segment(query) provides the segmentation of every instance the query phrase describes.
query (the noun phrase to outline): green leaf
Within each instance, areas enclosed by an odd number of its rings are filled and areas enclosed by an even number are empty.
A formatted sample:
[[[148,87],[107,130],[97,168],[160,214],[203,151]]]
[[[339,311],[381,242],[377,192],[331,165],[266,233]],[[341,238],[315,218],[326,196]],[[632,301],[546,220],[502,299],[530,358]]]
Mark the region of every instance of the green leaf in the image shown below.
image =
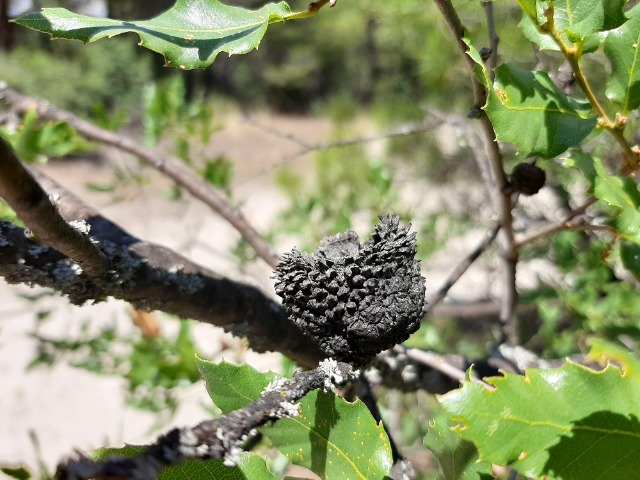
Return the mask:
[[[639,245],[621,240],[620,245],[620,255],[623,266],[633,274],[636,278],[640,280],[640,247]]]
[[[489,88],[491,81],[485,65],[477,49],[472,45],[471,40],[466,37],[463,37],[463,41],[468,47],[467,55],[473,59],[476,64],[473,69],[474,75],[480,83],[482,83],[485,87]]]
[[[629,12],[630,19],[620,27],[609,32],[604,44],[604,51],[611,64],[612,71],[606,91],[607,97],[622,106],[624,116],[640,106],[640,6],[637,6]]]
[[[640,380],[640,360],[631,352],[627,348],[620,345],[598,337],[591,337],[587,342],[590,348],[588,358],[598,362],[603,365],[610,363],[614,363],[620,367],[625,377],[632,376]]]
[[[255,480],[273,480],[277,478],[269,471],[263,458],[253,453],[245,452],[240,455],[235,467],[226,467],[221,460],[191,460],[176,466],[170,467],[163,470],[158,477],[158,480],[186,480],[209,479],[242,480],[250,479]],[[91,456],[94,461],[101,461],[110,456],[132,457],[143,452],[146,447],[138,446],[127,446],[122,448],[102,448],[91,452]]]
[[[460,435],[452,430],[453,424],[445,415],[438,415],[430,424],[430,430],[424,438],[424,445],[437,457],[443,476],[445,480],[484,480],[493,478],[491,464],[479,461],[478,453],[473,443],[463,440]]]
[[[623,376],[618,368],[610,366],[599,373],[568,361],[562,368],[549,370],[529,369],[523,377],[513,374],[487,379],[494,389],[466,381],[462,388],[440,398],[441,403],[452,419],[460,423],[458,430],[464,438],[474,442],[482,460],[501,465],[510,464],[522,474],[529,477],[549,476],[558,480],[575,480],[636,478],[640,465],[640,458],[632,452],[640,450],[640,402],[640,383],[637,377]]]
[[[27,480],[31,478],[31,474],[26,468],[22,467],[15,467],[17,468],[9,467],[1,467],[0,469],[3,473],[12,478],[19,480]]]
[[[519,154],[526,156],[537,155],[544,158],[551,158],[581,143],[597,124],[597,118],[587,118],[591,111],[589,103],[575,101],[557,88],[546,73],[526,70],[510,64],[504,64],[495,69],[496,78],[485,109],[495,129],[498,140],[514,144],[518,149]]]
[[[225,414],[243,407],[260,397],[263,391],[271,381],[279,377],[274,372],[261,373],[246,364],[238,366],[225,362],[216,364],[196,357],[197,366],[205,382],[209,395],[217,407]]]
[[[604,37],[603,32],[616,28],[625,23],[624,8],[625,0],[569,0],[562,2],[554,2],[554,26],[566,43],[581,44],[581,51],[590,52],[596,50]],[[546,21],[542,13],[547,7],[546,2],[537,2],[537,11],[534,5],[525,9],[520,25],[526,37],[530,40],[538,44],[541,50],[559,50],[558,44],[547,34],[540,32],[533,22],[533,18],[539,24]]]
[[[353,404],[329,392],[313,391],[302,399],[300,413],[297,417],[283,419],[271,426],[263,427],[262,431],[271,441],[292,463],[306,467],[324,479],[357,479],[370,480],[383,479],[393,464],[388,438],[382,424],[377,425],[366,406],[358,400]]]
[[[218,53],[243,54],[257,48],[269,24],[303,16],[307,12],[293,13],[285,2],[268,4],[254,11],[234,6],[227,6],[216,0],[178,0],[172,8],[151,20],[141,21],[123,21],[105,18],[99,18],[76,14],[62,8],[46,8],[37,13],[28,13],[15,20],[19,25],[50,34],[54,38],[75,39],[87,43],[128,32],[137,33],[141,40],[140,45],[163,55],[168,65],[183,69],[204,68],[212,64]]]
[[[636,184],[631,178],[627,177],[610,175],[605,168],[601,160],[594,158],[594,165],[596,172],[595,182],[593,191],[596,197],[601,200],[614,207],[618,211],[616,216],[612,218],[610,222],[617,230],[619,235],[637,244],[640,244],[640,213],[639,209],[640,203],[640,193]]]

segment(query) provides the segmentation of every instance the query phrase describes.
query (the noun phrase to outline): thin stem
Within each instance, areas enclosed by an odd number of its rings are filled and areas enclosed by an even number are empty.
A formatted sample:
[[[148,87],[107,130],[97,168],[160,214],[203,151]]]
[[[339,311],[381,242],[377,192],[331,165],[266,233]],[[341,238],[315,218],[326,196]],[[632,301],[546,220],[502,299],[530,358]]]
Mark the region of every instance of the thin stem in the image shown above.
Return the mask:
[[[485,10],[491,51],[491,55],[487,62],[487,67],[490,73],[491,79],[493,80],[495,76],[494,70],[497,65],[498,57],[499,36],[497,34],[493,5],[493,1],[483,1],[482,5]]]
[[[527,244],[546,236],[563,230],[572,229],[577,226],[571,221],[577,217],[584,214],[589,207],[597,201],[595,198],[591,199],[581,206],[572,211],[563,219],[559,222],[551,224],[536,232],[527,235],[517,240],[515,245],[518,249]]]
[[[486,249],[493,241],[496,237],[500,229],[500,224],[496,223],[489,231],[485,233],[484,237],[481,243],[454,268],[444,285],[429,299],[428,304],[424,310],[424,316],[430,314],[441,301],[445,299],[447,294],[450,289],[475,261]]]
[[[499,212],[501,231],[501,266],[503,277],[502,283],[504,288],[500,318],[503,325],[503,337],[500,341],[506,341],[513,346],[519,344],[519,336],[516,322],[515,309],[518,295],[516,288],[516,268],[518,260],[518,254],[515,244],[512,213],[513,203],[507,188],[509,184],[503,165],[503,157],[497,142],[493,125],[484,111],[480,109],[486,104],[487,94],[485,87],[473,76],[474,61],[467,54],[468,47],[464,41],[465,30],[450,0],[436,0],[436,3],[452,33],[469,69],[472,85],[475,109],[481,112],[479,118],[483,134],[486,140],[487,155],[492,175],[493,184],[489,187],[495,197]]]
[[[553,19],[553,8],[551,6],[547,15],[548,21],[548,25],[542,33],[546,33],[552,37],[571,66],[573,71],[575,80],[591,105],[597,113],[599,117],[598,126],[607,130],[615,139],[621,147],[624,153],[624,161],[623,172],[627,173],[640,167],[638,153],[634,152],[618,125],[609,117],[594,92],[580,65],[581,51],[581,44],[577,48],[569,47],[555,27]]]

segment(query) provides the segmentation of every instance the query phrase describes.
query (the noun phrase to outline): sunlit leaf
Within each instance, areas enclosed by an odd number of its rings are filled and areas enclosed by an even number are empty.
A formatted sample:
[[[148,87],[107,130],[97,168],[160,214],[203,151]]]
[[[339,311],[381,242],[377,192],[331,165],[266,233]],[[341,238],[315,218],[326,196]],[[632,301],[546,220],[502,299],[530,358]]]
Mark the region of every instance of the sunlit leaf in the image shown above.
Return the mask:
[[[443,415],[438,415],[429,425],[429,430],[424,439],[424,445],[437,457],[443,476],[444,480],[487,480],[493,478],[491,464],[479,461],[478,453],[473,443],[463,439],[460,435],[452,430],[454,423]]]
[[[617,210],[616,214],[610,221],[621,236],[637,244],[640,244],[640,193],[636,184],[631,178],[624,176],[620,176],[610,175],[605,168],[601,160],[595,158],[594,165],[597,176],[595,177],[594,192],[595,196]]]
[[[351,403],[331,393],[312,391],[300,402],[301,410],[299,415],[291,418],[282,419],[272,426],[263,427],[262,431],[271,441],[292,463],[306,467],[324,479],[354,479],[370,480],[383,479],[392,465],[391,451],[388,438],[382,425],[377,425],[366,406],[360,401]]]
[[[605,54],[611,63],[611,73],[606,92],[607,97],[622,106],[622,113],[626,114],[640,106],[640,6],[637,6],[629,12],[630,19],[620,27],[609,32],[604,44]]]
[[[588,52],[596,50],[604,37],[603,32],[616,28],[625,22],[624,9],[625,0],[568,0],[564,2],[553,2],[553,16],[555,28],[566,43],[573,44],[580,44],[581,51]],[[547,2],[536,2],[537,6],[537,17],[531,14],[535,11],[535,5],[523,6],[524,14],[519,26],[527,38],[537,44],[541,50],[559,50],[558,46],[550,35],[540,32],[531,19],[536,18],[539,25],[543,24],[546,20],[541,12],[548,7]]]
[[[524,377],[512,374],[488,379],[494,390],[472,382],[465,382],[462,388],[441,397],[441,403],[453,420],[459,422],[458,430],[462,437],[473,442],[478,449],[482,460],[500,465],[511,465],[523,475],[536,478],[544,474],[558,480],[576,480],[636,478],[640,467],[640,458],[632,452],[640,451],[640,382],[637,376],[623,376],[620,369],[610,366],[599,373],[570,362],[558,369],[529,369]]]
[[[503,64],[496,69],[496,79],[490,93],[486,111],[495,129],[498,140],[514,144],[518,149],[519,154],[525,156],[536,155],[546,158],[551,158],[582,142],[597,124],[597,118],[588,118],[592,107],[587,103],[579,102],[569,97],[557,88],[546,73],[526,70],[510,64]]]
[[[292,12],[285,2],[268,4],[255,11],[239,7],[225,5],[216,0],[178,0],[172,8],[152,19],[141,21],[124,21],[79,15],[62,8],[47,8],[37,13],[28,13],[15,20],[19,25],[50,34],[54,38],[75,39],[87,43],[128,32],[137,33],[141,40],[140,45],[163,55],[168,65],[185,69],[204,68],[212,64],[219,53],[226,52],[230,55],[247,53],[259,46],[269,24],[301,16]]]
[[[274,372],[261,373],[249,365],[236,366],[227,362],[213,363],[197,357],[196,360],[198,368],[206,384],[207,391],[215,404],[224,414],[242,408],[259,397],[267,385],[278,376]]]

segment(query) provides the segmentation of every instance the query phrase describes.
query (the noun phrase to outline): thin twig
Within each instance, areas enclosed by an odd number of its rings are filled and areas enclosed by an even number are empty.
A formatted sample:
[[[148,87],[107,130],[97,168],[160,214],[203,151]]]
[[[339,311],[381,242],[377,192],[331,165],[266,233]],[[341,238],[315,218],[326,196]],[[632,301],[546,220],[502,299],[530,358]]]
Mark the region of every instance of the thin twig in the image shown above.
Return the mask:
[[[91,240],[87,233],[80,231],[66,221],[57,210],[56,206],[18,158],[8,142],[0,135],[0,195],[29,228],[37,241],[55,249],[67,256],[80,265],[82,271],[87,277],[92,279],[101,277],[106,273],[108,266],[107,258]]]
[[[215,459],[225,460],[225,465],[232,466],[237,462],[242,451],[242,444],[254,429],[287,417],[295,417],[299,411],[299,406],[295,404],[310,391],[327,387],[338,382],[343,384],[356,378],[356,374],[350,365],[333,361],[333,365],[326,363],[313,370],[294,374],[293,379],[267,388],[261,397],[243,408],[216,419],[205,421],[193,427],[177,428],[158,438],[154,444],[149,446],[141,453],[132,457],[113,456],[101,461],[94,461],[82,455],[58,466],[57,478],[64,480],[111,480],[115,478],[122,480],[153,480],[167,467],[180,465],[189,460],[196,459],[208,460]]]
[[[579,226],[572,222],[573,219],[585,213],[587,209],[598,200],[594,198],[589,200],[579,207],[573,210],[562,220],[556,223],[552,223],[538,231],[526,235],[516,240],[515,245],[518,249],[525,245],[541,238],[560,231],[577,228],[575,227]]]
[[[494,68],[496,68],[498,60],[498,53],[499,37],[496,30],[493,1],[483,1],[482,5],[485,10],[488,32],[490,43],[491,54],[487,62],[487,67],[489,71],[490,78],[493,80],[495,76]]]
[[[385,140],[393,138],[425,133],[431,131],[442,123],[441,119],[435,118],[431,119],[422,123],[404,125],[376,135],[351,137],[340,140],[328,142],[320,142],[311,144],[292,134],[284,132],[264,124],[253,118],[248,117],[247,122],[267,133],[287,140],[301,147],[294,153],[284,156],[280,159],[267,167],[258,172],[253,176],[246,179],[243,183],[249,182],[260,176],[265,174],[274,169],[289,164],[307,153],[326,151],[336,148],[342,148]]]
[[[482,241],[477,247],[460,262],[456,266],[443,285],[429,300],[423,312],[424,316],[429,315],[441,301],[445,299],[448,292],[458,280],[495,239],[500,229],[500,224],[496,223],[490,230],[486,232]]]
[[[136,156],[145,163],[170,178],[221,216],[232,225],[263,260],[274,269],[280,258],[271,246],[252,226],[242,212],[227,201],[223,194],[213,187],[178,160],[161,154],[143,146],[138,142],[123,135],[108,131],[98,127],[76,116],[70,112],[54,107],[47,102],[23,95],[12,89],[0,86],[0,97],[14,109],[22,114],[34,108],[40,117],[48,119],[66,122],[88,139],[109,145]]]
[[[468,48],[464,40],[465,30],[450,0],[436,0],[436,3],[452,33],[469,69],[474,99],[474,111],[478,112],[487,150],[487,154],[493,178],[493,183],[490,187],[499,209],[499,214],[501,230],[501,267],[503,278],[502,284],[504,289],[500,316],[503,328],[501,341],[506,341],[512,345],[520,344],[515,307],[517,302],[516,277],[516,268],[518,260],[518,252],[515,246],[512,211],[513,203],[508,190],[509,183],[504,170],[503,157],[497,142],[493,125],[482,108],[486,104],[487,94],[485,88],[473,74],[474,62],[467,53]]]

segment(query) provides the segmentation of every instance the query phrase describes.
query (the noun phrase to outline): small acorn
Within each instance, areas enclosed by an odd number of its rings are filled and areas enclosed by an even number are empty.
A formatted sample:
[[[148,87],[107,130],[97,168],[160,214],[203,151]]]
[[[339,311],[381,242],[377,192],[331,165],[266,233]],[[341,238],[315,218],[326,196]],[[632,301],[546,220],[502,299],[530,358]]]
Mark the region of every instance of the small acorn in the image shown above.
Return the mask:
[[[544,170],[535,165],[524,162],[515,166],[510,175],[510,182],[514,190],[525,195],[534,195],[543,187],[546,181],[546,174]]]
[[[361,245],[356,232],[350,231],[324,238],[313,254],[302,253],[295,249],[284,255],[275,272],[275,290],[282,300],[291,320],[331,358],[352,363],[365,363],[378,353],[404,341],[419,328],[425,298],[425,279],[421,275],[419,263],[415,258],[416,248],[415,233],[409,233],[410,225],[400,226],[398,216],[394,214],[382,215],[371,240]]]

